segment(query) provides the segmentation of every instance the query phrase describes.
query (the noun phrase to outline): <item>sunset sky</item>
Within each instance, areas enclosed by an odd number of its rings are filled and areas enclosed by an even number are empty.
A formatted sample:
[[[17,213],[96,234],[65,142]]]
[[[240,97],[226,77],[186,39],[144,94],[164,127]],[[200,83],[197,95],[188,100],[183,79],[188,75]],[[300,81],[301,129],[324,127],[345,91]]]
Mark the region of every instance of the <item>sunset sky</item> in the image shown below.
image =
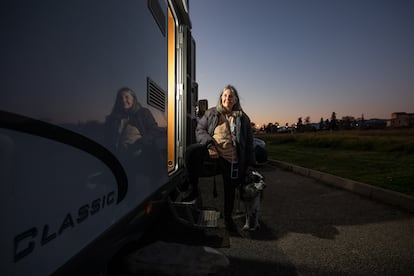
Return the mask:
[[[239,90],[242,106],[253,122],[259,125],[277,122],[282,125],[296,123],[299,117],[305,119],[308,115],[312,122],[319,122],[320,118],[329,119],[333,111],[337,113],[337,119],[347,116],[388,119],[392,112],[414,112],[414,1],[408,0],[210,0],[190,0],[190,13],[192,24],[192,32],[197,44],[197,81],[199,85],[199,98],[208,100],[210,106],[216,105],[221,88],[228,84],[232,84]]]

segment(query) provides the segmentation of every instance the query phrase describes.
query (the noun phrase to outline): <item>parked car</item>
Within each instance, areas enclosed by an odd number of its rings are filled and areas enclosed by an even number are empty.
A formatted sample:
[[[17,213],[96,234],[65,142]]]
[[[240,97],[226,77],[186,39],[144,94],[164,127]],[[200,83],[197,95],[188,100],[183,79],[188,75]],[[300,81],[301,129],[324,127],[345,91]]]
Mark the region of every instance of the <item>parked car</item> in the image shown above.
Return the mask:
[[[264,140],[258,138],[254,138],[253,143],[255,153],[256,161],[258,164],[266,162],[268,158],[268,152],[267,154],[266,144]]]

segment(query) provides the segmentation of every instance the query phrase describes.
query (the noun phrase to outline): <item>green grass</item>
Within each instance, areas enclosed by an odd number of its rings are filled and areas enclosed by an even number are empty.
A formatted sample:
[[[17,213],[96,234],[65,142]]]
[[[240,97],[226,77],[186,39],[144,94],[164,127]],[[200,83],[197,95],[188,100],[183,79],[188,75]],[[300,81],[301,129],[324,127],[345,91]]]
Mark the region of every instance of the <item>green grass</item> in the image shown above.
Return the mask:
[[[255,136],[266,141],[269,159],[279,160],[361,182],[414,196],[414,130],[382,130],[380,131],[358,131],[322,132],[290,134],[257,135]]]

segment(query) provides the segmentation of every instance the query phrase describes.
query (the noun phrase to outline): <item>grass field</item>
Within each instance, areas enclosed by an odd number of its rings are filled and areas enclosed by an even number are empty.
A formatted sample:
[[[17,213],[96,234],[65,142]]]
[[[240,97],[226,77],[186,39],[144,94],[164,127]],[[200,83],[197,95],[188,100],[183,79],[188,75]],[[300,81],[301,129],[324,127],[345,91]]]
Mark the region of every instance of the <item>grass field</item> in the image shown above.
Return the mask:
[[[259,134],[254,136],[265,140],[268,151],[269,159],[284,161],[304,167],[324,172],[391,190],[400,192],[410,195],[414,195],[414,129],[407,129],[403,130],[363,130],[341,131],[327,131],[307,133]]]

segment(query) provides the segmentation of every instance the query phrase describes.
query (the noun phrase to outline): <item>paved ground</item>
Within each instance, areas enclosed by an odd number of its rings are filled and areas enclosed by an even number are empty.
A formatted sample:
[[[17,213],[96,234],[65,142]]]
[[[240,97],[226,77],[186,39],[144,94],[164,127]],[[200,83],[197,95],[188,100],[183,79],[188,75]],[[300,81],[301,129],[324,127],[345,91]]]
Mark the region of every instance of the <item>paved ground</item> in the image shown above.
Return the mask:
[[[234,218],[240,229],[239,234],[229,235],[222,226],[218,229],[206,233],[182,231],[172,232],[170,226],[159,225],[157,229],[163,229],[160,239],[171,242],[177,242],[189,245],[203,245],[214,248],[228,257],[230,264],[215,275],[414,275],[414,214],[373,200],[345,190],[326,185],[317,180],[270,165],[265,165],[257,169],[265,176],[267,185],[264,194],[260,222],[262,227],[253,233],[241,230],[244,221],[242,210],[244,205],[236,203]],[[201,178],[200,188],[202,192],[204,205],[222,210],[222,199],[223,195],[221,177],[217,175],[218,198],[212,197],[213,178]],[[195,270],[193,275],[197,275]]]
[[[258,169],[266,178],[267,187],[264,195],[261,218],[261,229],[252,233],[240,232],[240,236],[230,236],[230,247],[218,249],[230,259],[230,266],[220,275],[414,275],[414,214],[370,200],[345,190],[331,187],[308,177],[303,176],[271,166],[264,166]],[[211,196],[212,186],[212,179],[203,179],[202,186],[205,204],[222,208],[221,192],[216,200]],[[242,215],[235,214],[236,221],[241,228],[243,221]],[[222,181],[218,182],[219,188]]]

